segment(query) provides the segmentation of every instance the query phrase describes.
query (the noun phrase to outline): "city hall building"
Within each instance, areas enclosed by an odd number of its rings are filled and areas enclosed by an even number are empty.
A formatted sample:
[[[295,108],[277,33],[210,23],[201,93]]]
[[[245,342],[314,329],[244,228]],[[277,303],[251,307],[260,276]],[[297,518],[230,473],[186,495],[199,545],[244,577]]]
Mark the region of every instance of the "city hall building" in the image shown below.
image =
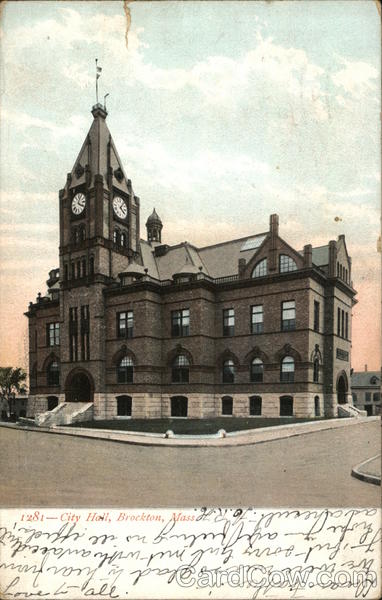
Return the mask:
[[[165,227],[155,209],[146,222],[145,240],[141,238],[140,202],[124,169],[106,123],[107,111],[98,103],[92,110],[93,122],[64,187],[59,193],[60,267],[49,272],[47,296],[39,294],[28,310],[30,392],[27,416],[60,409],[63,402],[68,408],[86,404],[86,417],[95,419],[181,417],[198,418],[220,416],[310,417],[337,414],[337,404],[351,403],[350,376],[351,318],[355,292],[351,280],[351,262],[343,235],[316,249],[307,243],[301,251],[293,248],[279,236],[279,216],[271,214],[268,230],[245,237],[203,247],[184,242],[172,246],[166,243]]]

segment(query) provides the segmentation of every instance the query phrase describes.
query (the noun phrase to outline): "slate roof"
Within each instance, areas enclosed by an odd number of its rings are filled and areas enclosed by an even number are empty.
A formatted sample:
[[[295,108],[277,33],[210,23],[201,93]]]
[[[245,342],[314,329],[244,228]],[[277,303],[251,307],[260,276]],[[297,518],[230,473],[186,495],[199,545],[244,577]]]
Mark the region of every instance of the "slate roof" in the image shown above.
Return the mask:
[[[353,372],[351,375],[351,388],[366,387],[375,386],[377,389],[380,385],[381,381],[381,375],[380,371],[364,371],[360,372]],[[371,383],[371,379],[374,377],[378,378],[375,384]]]
[[[317,266],[325,266],[329,264],[329,247],[330,246],[326,245],[325,246],[315,247],[317,248],[312,248],[312,262]]]

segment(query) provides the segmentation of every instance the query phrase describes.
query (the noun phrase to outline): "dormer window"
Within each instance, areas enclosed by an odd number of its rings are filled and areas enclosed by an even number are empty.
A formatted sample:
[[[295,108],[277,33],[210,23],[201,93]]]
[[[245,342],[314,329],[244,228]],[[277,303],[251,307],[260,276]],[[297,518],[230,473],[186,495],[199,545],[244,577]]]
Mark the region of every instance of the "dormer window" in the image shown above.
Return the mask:
[[[259,262],[255,267],[252,273],[252,277],[254,278],[261,277],[267,275],[267,259],[265,258]]]
[[[289,256],[284,254],[280,254],[279,259],[279,269],[280,273],[290,272],[293,271],[297,270],[297,265],[295,261]]]

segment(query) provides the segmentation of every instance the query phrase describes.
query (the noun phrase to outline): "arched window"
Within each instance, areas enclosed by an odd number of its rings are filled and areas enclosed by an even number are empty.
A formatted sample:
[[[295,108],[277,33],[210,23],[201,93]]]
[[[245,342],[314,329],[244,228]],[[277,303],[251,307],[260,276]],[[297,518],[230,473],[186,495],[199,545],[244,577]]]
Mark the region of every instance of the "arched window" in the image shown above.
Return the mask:
[[[58,362],[54,360],[49,365],[47,369],[47,385],[50,386],[58,386],[59,384],[60,375],[60,371]]]
[[[114,244],[119,245],[120,241],[120,233],[118,229],[115,229],[113,233],[113,240]]]
[[[77,244],[79,239],[79,232],[77,227],[76,227],[71,230],[71,239],[73,244]]]
[[[56,396],[48,396],[47,399],[47,404],[48,402],[47,409],[49,411],[50,411],[54,409],[54,408],[58,406],[58,397]]]
[[[262,382],[263,380],[263,370],[264,372],[263,362],[258,358],[254,358],[251,363],[250,376],[251,382]]]
[[[249,399],[249,412],[250,416],[260,416],[262,412],[262,400],[261,396],[260,396],[254,395],[256,396],[251,396]]]
[[[176,356],[172,364],[172,383],[189,383],[189,361],[187,357],[182,354],[178,354],[180,355]]]
[[[229,396],[224,396],[222,399],[222,415],[231,416],[232,416],[233,412],[233,398]]]
[[[280,254],[279,259],[279,269],[280,273],[288,272],[297,270],[297,266],[295,261],[289,256],[284,254]]]
[[[291,396],[281,396],[280,399],[280,416],[293,416],[293,397]]]
[[[252,273],[252,278],[262,277],[263,276],[267,275],[267,259],[265,258],[259,262],[255,267]]]
[[[223,383],[234,383],[235,379],[235,367],[233,361],[229,359],[223,362],[223,368],[222,377]]]
[[[319,396],[315,396],[314,401],[315,415],[316,417],[320,416],[321,413],[320,408],[320,401]]]
[[[71,279],[75,279],[75,264],[73,261],[71,264]]]
[[[92,275],[94,274],[94,256],[90,256],[89,261],[89,274]]]
[[[313,366],[313,381],[314,383],[318,383],[319,381],[319,360],[317,357],[314,361]]]
[[[118,383],[133,383],[133,374],[134,368],[132,359],[128,356],[124,356],[120,362],[117,368],[117,379]]]
[[[120,243],[121,247],[127,247],[127,234],[124,232],[122,232],[120,238]]]
[[[79,259],[76,264],[77,268],[76,270],[77,272],[77,278],[80,278],[81,276],[81,262]]]
[[[281,382],[294,382],[295,362],[292,356],[287,356],[282,359],[281,364],[281,369],[280,378]]]
[[[117,400],[117,416],[131,416],[132,412],[132,400],[131,396],[125,395],[121,395],[116,398]]]
[[[87,274],[86,263],[86,259],[82,259],[82,277],[85,277]]]

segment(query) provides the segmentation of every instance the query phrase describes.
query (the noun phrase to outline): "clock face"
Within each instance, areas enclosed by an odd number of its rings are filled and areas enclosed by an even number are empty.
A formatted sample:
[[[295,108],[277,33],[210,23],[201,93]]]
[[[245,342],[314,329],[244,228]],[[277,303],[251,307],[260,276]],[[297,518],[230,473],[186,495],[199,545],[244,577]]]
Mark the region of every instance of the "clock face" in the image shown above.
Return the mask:
[[[72,205],[71,206],[73,214],[78,215],[82,213],[85,208],[86,203],[86,199],[84,194],[82,193],[77,193],[74,197],[72,201]]]
[[[116,195],[113,199],[113,208],[114,212],[118,217],[122,219],[126,219],[127,215],[127,205],[125,201],[120,197]]]

